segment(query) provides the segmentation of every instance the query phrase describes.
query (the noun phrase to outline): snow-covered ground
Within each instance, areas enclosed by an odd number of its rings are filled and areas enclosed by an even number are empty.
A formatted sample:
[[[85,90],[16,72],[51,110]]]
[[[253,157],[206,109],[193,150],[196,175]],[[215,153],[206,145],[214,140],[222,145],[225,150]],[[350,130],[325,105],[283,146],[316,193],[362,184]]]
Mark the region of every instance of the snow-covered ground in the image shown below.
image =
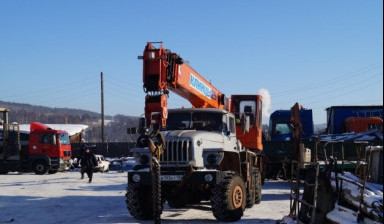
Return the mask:
[[[143,221],[134,219],[126,209],[125,200],[125,192],[127,177],[127,173],[110,172],[106,173],[95,173],[93,183],[88,183],[87,178],[81,180],[79,172],[67,172],[41,176],[30,173],[0,175],[0,223],[41,224],[49,223],[56,224],[63,223],[67,224],[122,223],[153,223],[153,221]],[[267,181],[263,187],[262,203],[246,210],[242,219],[235,223],[252,223],[275,224],[276,220],[280,220],[289,213],[289,197],[290,187],[288,182]],[[200,205],[196,205],[183,209],[171,209],[165,205],[165,209],[162,215],[162,223],[193,223],[197,224],[208,223],[218,223],[211,212],[209,202],[205,202]]]

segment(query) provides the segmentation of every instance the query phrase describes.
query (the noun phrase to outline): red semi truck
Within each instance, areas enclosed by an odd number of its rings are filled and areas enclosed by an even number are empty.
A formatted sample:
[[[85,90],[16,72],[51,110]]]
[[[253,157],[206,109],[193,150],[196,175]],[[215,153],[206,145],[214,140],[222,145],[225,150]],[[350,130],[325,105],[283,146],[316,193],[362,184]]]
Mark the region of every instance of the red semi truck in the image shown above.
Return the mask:
[[[5,174],[9,172],[27,172],[32,171],[37,174],[44,174],[48,173],[52,174],[61,171],[68,170],[70,166],[71,152],[71,147],[68,133],[61,130],[55,130],[43,124],[36,122],[32,122],[30,125],[30,133],[27,141],[20,142],[20,134],[18,124],[8,124],[8,110],[0,108],[0,111],[3,115],[3,119],[0,118],[2,128],[0,138],[0,174]]]

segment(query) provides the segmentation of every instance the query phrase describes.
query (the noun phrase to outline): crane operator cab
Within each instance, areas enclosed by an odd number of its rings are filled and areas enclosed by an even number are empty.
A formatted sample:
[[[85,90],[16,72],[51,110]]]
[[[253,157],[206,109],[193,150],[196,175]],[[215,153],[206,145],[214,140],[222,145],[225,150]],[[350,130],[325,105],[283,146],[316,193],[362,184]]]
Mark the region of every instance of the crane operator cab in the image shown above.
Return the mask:
[[[236,119],[236,130],[237,138],[243,143],[244,147],[252,149],[262,150],[262,145],[261,141],[262,133],[262,96],[258,95],[231,95],[231,102],[230,111],[235,115]],[[241,125],[248,123],[248,122],[241,122],[244,118],[249,120],[249,130]]]

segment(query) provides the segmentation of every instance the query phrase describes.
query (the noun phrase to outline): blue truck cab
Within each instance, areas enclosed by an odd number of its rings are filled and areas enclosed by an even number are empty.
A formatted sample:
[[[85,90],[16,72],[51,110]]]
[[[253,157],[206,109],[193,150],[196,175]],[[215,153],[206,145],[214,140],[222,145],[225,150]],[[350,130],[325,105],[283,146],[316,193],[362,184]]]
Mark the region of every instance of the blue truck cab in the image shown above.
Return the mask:
[[[276,110],[270,115],[269,131],[272,141],[290,141],[292,136],[292,127],[290,123],[291,114],[291,110]],[[309,139],[314,133],[314,129],[312,111],[311,109],[300,109],[300,118],[302,126],[302,130],[301,134],[303,139]]]

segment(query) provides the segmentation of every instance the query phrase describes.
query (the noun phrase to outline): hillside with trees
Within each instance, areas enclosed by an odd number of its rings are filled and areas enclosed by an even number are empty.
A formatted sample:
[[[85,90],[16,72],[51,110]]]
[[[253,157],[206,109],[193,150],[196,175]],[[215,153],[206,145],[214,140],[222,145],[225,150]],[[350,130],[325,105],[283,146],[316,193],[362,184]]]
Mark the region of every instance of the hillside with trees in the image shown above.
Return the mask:
[[[39,122],[47,124],[84,124],[90,127],[85,131],[84,136],[85,140],[91,142],[101,142],[101,115],[98,113],[85,110],[65,108],[53,108],[41,106],[37,106],[26,104],[6,102],[0,101],[0,108],[6,108],[10,110],[9,115],[9,123],[16,122],[20,124],[28,124],[32,122]],[[126,142],[130,141],[126,131],[128,127],[132,127],[137,126],[139,117],[120,115],[115,115],[113,116],[105,116],[105,138],[107,142]]]

